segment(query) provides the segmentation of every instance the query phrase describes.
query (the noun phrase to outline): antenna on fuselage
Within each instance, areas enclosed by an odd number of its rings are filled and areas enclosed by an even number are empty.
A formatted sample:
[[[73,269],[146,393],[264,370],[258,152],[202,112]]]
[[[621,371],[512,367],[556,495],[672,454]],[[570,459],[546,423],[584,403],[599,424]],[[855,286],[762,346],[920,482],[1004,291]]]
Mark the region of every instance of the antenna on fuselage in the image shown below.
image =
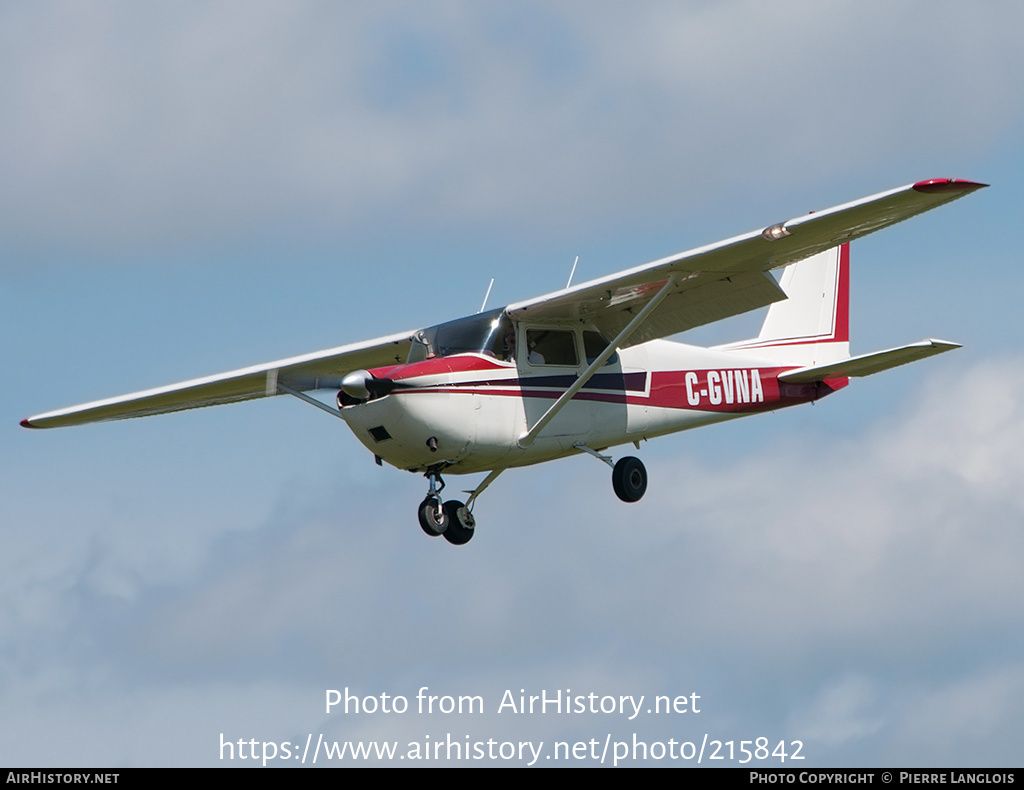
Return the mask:
[[[483,312],[485,308],[494,282],[494,278],[491,278],[489,285],[482,304],[478,314]]]
[[[570,273],[566,288],[567,290],[571,286],[571,282],[577,265],[578,264],[579,256],[577,255],[574,262],[572,269]]]

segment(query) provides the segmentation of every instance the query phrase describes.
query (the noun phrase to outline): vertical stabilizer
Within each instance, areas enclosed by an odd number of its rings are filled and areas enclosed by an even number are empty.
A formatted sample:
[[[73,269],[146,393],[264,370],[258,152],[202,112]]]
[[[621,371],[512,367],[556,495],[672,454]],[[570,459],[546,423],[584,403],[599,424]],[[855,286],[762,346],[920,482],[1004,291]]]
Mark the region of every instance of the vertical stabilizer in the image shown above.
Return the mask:
[[[771,304],[758,338],[718,347],[723,350],[736,350],[777,361],[781,364],[819,365],[849,358],[849,244],[844,244],[785,267],[780,280],[780,286],[787,296],[785,300]]]

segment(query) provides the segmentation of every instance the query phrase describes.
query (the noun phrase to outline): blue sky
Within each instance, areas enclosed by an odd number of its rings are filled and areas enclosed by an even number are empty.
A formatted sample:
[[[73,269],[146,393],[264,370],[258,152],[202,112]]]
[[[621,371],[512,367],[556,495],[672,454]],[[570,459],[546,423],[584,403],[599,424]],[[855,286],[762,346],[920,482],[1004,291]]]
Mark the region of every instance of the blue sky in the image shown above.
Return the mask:
[[[1015,40],[1024,16],[1015,3],[640,3],[46,3],[0,7],[0,343],[9,384],[1,392],[0,765],[218,765],[219,734],[231,740],[372,739],[586,740],[592,738],[803,740],[806,765],[1018,765],[1024,669],[1021,604],[1024,355],[1016,308],[1023,282],[1013,230],[1019,224],[1024,65]],[[414,520],[424,480],[379,467],[341,424],[289,398],[60,431],[24,431],[18,420],[42,411],[435,323],[476,311],[493,276],[492,306],[562,288],[576,254],[579,281],[913,181],[949,175],[990,183],[993,187],[853,245],[852,351],[862,353],[932,336],[964,343],[963,350],[874,377],[820,404],[661,439],[642,447],[652,484],[643,502],[627,507],[614,499],[605,466],[582,457],[506,474],[479,501],[480,534],[462,550],[424,538]],[[496,715],[503,690],[702,695],[703,712],[675,718]],[[488,712],[468,717],[324,714],[324,689],[349,687],[361,694],[481,694]],[[757,316],[694,332],[695,343],[740,339],[757,326]]]

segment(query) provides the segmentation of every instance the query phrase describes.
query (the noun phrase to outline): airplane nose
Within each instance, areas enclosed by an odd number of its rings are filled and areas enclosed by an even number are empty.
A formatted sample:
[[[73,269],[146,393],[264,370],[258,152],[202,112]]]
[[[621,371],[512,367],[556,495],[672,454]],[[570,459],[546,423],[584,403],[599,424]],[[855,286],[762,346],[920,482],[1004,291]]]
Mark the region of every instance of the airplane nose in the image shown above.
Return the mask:
[[[348,396],[361,400],[368,400],[370,397],[370,392],[367,386],[367,381],[373,377],[365,370],[358,370],[347,374],[341,381],[341,388]]]
[[[355,399],[362,401],[383,397],[390,394],[397,388],[403,388],[409,386],[384,377],[379,378],[374,376],[365,370],[357,370],[346,375],[341,382],[341,390],[347,395]]]

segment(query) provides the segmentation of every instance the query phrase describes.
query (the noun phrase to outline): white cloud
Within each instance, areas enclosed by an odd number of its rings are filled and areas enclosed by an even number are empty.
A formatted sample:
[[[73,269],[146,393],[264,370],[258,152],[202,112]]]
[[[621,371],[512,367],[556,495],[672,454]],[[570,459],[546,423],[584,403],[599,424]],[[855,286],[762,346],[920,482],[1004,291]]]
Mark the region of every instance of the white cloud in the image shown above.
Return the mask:
[[[512,6],[451,3],[428,11],[413,4],[225,4],[179,8],[60,5],[6,10],[4,70],[20,77],[0,89],[8,110],[3,135],[4,222],[17,240],[106,247],[179,241],[337,233],[400,212],[404,222],[462,228],[467,223],[510,229],[527,221],[536,233],[571,222],[633,212],[675,212],[737,190],[762,191],[783,175],[790,188],[854,173],[899,154],[903,167],[962,152],[1007,134],[1019,122],[1020,108],[1006,99],[1022,76],[1011,32],[1019,26],[1017,7],[984,6],[966,17],[958,6],[764,4],[741,2],[729,4],[564,5]]]
[[[1024,716],[1017,702],[1024,691],[1024,668],[1017,660],[989,667],[982,660],[978,666],[947,682],[934,684],[911,696],[894,727],[889,747],[897,760],[899,755],[927,750],[938,754],[971,755],[965,764],[976,766],[1010,766],[1018,763],[1012,741],[1024,724]]]
[[[847,676],[823,689],[813,701],[809,709],[795,714],[789,723],[791,729],[810,741],[833,747],[852,741],[857,741],[877,731],[881,726],[881,719],[878,713],[871,709],[878,705],[876,685],[862,677]]]

